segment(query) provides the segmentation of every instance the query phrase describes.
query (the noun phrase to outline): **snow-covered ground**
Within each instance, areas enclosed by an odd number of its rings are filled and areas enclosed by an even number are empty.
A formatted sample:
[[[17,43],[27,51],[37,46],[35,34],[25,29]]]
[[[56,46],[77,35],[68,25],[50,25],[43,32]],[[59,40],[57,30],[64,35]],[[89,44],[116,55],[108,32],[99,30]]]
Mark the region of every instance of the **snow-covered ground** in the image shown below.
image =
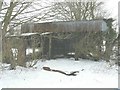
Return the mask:
[[[34,67],[30,68],[17,67],[17,69],[15,70],[10,70],[4,69],[0,74],[0,88],[117,88],[118,86],[118,67],[116,66],[109,67],[109,64],[103,61],[97,61],[99,62],[88,60],[79,59],[81,60],[79,61],[74,61],[74,59],[62,59],[62,58],[60,59],[53,60],[47,61],[39,61]],[[45,66],[52,68],[50,69],[56,69],[61,70],[66,72],[75,71],[79,71],[78,75],[76,76],[67,76],[63,74],[56,72],[52,72],[43,70],[42,67]],[[8,67],[5,65],[3,65],[4,68],[4,66]]]

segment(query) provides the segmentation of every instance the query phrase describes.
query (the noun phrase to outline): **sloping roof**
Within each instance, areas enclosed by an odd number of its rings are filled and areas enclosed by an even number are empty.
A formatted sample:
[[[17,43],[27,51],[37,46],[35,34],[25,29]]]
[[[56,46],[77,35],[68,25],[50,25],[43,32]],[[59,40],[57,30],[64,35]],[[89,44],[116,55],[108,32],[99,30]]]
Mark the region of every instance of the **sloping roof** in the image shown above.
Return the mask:
[[[27,37],[36,35],[40,35],[40,36],[44,35],[48,35],[52,33],[53,32],[45,32],[43,33],[24,33],[17,35],[6,35],[6,37]]]
[[[84,31],[89,31],[87,32],[92,31],[105,31],[107,27],[106,22],[105,22],[102,20],[94,20],[88,21],[82,20],[84,21],[65,21],[53,22],[39,23],[27,23],[23,25],[22,26],[22,33],[31,32],[77,32],[75,31],[79,32]]]

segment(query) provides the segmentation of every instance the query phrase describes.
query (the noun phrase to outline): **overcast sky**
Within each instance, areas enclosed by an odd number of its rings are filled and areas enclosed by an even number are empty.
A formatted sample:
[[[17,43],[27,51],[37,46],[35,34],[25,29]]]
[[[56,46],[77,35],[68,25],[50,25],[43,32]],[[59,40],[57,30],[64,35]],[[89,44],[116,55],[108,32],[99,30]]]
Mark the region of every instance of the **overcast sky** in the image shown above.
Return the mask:
[[[107,10],[108,12],[111,13],[111,16],[117,19],[118,16],[118,3],[120,0],[98,0],[98,1],[102,1],[105,2],[104,8],[105,7],[106,10]],[[64,1],[64,0],[50,0],[50,1]],[[4,0],[9,2],[10,0]],[[32,1],[32,0],[28,0],[28,1]],[[19,1],[19,0],[18,0]],[[38,0],[39,1],[39,0]],[[69,0],[68,0],[69,1]],[[71,1],[71,0],[70,1]]]
[[[109,10],[107,11],[110,12],[112,17],[116,19],[117,19],[118,15],[118,3],[120,0],[103,0],[105,3],[105,9]]]

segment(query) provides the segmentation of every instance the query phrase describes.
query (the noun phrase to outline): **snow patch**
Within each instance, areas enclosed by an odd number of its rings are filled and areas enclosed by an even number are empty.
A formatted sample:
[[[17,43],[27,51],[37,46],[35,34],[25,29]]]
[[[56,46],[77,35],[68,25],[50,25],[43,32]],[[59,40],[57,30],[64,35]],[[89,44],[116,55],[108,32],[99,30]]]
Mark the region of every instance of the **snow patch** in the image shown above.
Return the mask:
[[[116,70],[117,66],[115,65],[111,67],[109,67],[109,64],[104,61],[94,61],[81,59],[78,61],[73,60],[75,59],[70,59],[60,58],[62,59],[49,60],[42,62],[42,60],[39,60],[37,64],[34,67],[30,68],[17,67],[17,69],[15,70],[6,70],[8,69],[3,70],[0,74],[0,88],[118,88],[118,71]],[[50,69],[54,69],[61,70],[67,72],[75,71],[79,71],[79,74],[76,76],[67,76],[56,72],[52,72],[46,71],[41,68],[44,66],[46,66],[52,68]],[[8,65],[6,64],[5,64],[6,66]],[[83,69],[85,70],[82,70]]]

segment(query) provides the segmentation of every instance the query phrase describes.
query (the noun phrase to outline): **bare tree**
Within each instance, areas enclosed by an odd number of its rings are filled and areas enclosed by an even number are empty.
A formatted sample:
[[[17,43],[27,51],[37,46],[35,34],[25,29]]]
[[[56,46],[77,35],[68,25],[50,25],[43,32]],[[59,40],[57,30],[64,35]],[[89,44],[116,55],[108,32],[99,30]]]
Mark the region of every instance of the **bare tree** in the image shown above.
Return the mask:
[[[105,3],[101,2],[96,1],[98,0],[89,1],[85,1],[81,0],[77,2],[67,2],[69,1],[61,2],[55,2],[53,7],[53,11],[56,19],[57,18],[59,20],[69,21],[74,20],[72,21],[81,20],[91,20],[103,18],[105,17],[102,11],[101,6]],[[90,33],[83,32],[82,37],[81,34],[77,37],[81,40],[76,39],[78,40],[77,42],[79,41],[79,43],[76,43],[78,45],[75,45],[75,53],[76,51],[75,59],[79,58],[78,57],[84,58],[95,59],[96,60],[100,59],[100,50],[102,42],[101,33],[102,32],[98,33],[94,32]]]
[[[22,24],[29,22],[36,22],[44,18],[48,13],[47,9],[50,8],[50,5],[47,5],[46,7],[41,6],[41,2],[39,1],[37,4],[39,6],[35,6],[36,4],[36,3],[35,0],[33,0],[30,2],[29,2],[25,0],[20,0],[18,1],[14,0],[10,0],[9,4],[8,2],[4,2],[4,0],[3,1],[3,3],[2,1],[0,5],[1,9],[1,14],[0,12],[2,23],[2,42],[3,60],[8,60],[11,64],[13,70],[15,67],[15,62],[14,60],[10,60],[9,59],[13,59],[9,57],[12,57],[8,54],[11,54],[12,51],[9,49],[7,49],[8,47],[11,48],[9,47],[13,48],[8,44],[7,46],[6,35],[9,34],[10,34],[10,30],[12,30],[16,27]],[[12,29],[9,28],[11,25]]]
[[[68,2],[67,0],[64,2],[55,2],[53,8],[54,16],[59,20],[69,21],[72,20],[76,21],[77,20],[90,20],[99,19],[103,19],[109,16],[109,13],[107,12],[102,8],[104,4],[103,2],[99,2],[98,0],[94,0],[90,1],[88,0],[86,1],[80,0],[77,2]],[[76,59],[80,56],[83,58],[86,58],[98,60],[102,58],[103,52],[101,52],[102,47],[104,38],[107,38],[105,39],[107,43],[106,44],[106,48],[107,46],[105,53],[106,56],[102,59],[106,59],[108,60],[110,59],[111,51],[111,50],[113,46],[109,43],[107,42],[109,42],[113,43],[112,42],[115,36],[115,34],[111,27],[112,27],[112,22],[110,26],[110,24],[108,25],[109,29],[107,30],[105,35],[107,36],[105,37],[104,37],[102,32],[97,32],[99,33],[94,32],[90,33],[85,33],[85,34],[82,38],[81,36],[79,43],[78,42],[76,46],[75,45],[76,50],[75,48],[77,54],[75,55]],[[111,37],[108,39],[107,39],[110,35]],[[80,37],[79,35],[78,39]],[[105,22],[108,23],[110,22]],[[106,34],[109,33],[108,35]],[[84,35],[84,32],[83,33]]]
[[[2,46],[3,56],[3,60],[8,59],[13,59],[9,57],[11,57],[11,52],[10,54],[11,50],[6,48],[11,47],[7,45],[6,36],[5,38],[7,31],[8,33],[8,28],[12,20],[19,14],[27,7],[28,7],[30,3],[25,6],[24,7],[25,8],[21,9],[21,6],[18,11],[13,15],[14,11],[14,10],[19,3],[19,2],[14,1],[16,0],[11,0],[9,5],[6,9],[6,13],[4,15],[2,23]],[[15,66],[14,62],[15,64],[14,60],[10,60],[12,68],[13,70]],[[2,9],[5,10],[5,8]],[[23,4],[21,5],[23,6]],[[1,12],[2,14],[2,11]]]
[[[55,17],[59,19],[66,20],[89,20],[98,18],[102,18],[104,13],[105,16],[105,11],[101,13],[102,10],[101,7],[104,3],[102,2],[98,2],[97,0],[89,1],[90,0],[86,1],[81,0],[77,2],[66,2],[68,1],[62,2],[55,2],[53,8],[53,12],[55,13]]]

